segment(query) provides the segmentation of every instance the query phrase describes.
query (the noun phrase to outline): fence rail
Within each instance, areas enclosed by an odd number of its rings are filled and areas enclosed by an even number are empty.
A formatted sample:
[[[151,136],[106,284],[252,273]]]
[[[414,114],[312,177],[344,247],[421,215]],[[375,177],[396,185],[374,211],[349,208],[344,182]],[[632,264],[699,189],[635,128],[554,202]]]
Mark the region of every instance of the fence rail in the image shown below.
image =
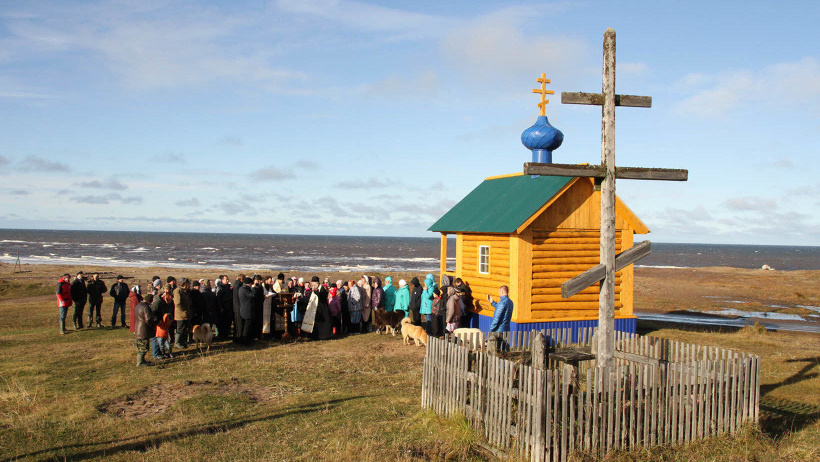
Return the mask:
[[[616,348],[618,359],[614,368],[588,367],[575,376],[569,368],[550,360],[547,369],[540,369],[492,354],[485,349],[486,336],[463,340],[430,338],[424,363],[421,405],[443,415],[463,413],[491,444],[504,449],[514,449],[536,461],[563,461],[575,450],[601,455],[609,451],[638,445],[651,446],[686,443],[722,433],[738,431],[744,422],[758,420],[759,411],[760,357],[724,349],[687,344],[663,339],[619,333]],[[537,331],[523,334],[509,334],[504,337],[505,352],[524,351],[532,345]],[[546,336],[553,347],[572,345],[573,336],[564,332],[548,332]],[[593,332],[581,332],[574,336],[575,345],[589,344]]]

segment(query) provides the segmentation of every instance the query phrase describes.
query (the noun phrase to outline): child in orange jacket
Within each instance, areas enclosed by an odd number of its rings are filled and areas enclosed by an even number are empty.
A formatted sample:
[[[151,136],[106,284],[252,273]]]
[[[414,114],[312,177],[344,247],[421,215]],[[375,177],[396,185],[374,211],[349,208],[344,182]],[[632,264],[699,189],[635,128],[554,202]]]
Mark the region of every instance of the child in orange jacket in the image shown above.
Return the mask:
[[[171,324],[174,319],[169,313],[165,313],[159,323],[157,323],[156,332],[156,341],[158,342],[159,350],[162,355],[159,359],[164,359],[173,358],[169,332]]]

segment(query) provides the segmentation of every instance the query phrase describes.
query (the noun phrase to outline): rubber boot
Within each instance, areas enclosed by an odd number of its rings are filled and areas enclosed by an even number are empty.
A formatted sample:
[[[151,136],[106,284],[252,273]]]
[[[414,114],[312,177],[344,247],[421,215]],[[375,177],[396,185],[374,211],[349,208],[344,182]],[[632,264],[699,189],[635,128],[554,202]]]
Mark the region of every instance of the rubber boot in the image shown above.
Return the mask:
[[[61,320],[59,321],[60,329],[60,334],[62,335],[66,334],[65,325],[65,320]]]
[[[149,364],[144,360],[145,353],[137,353],[137,359],[136,366],[145,366]]]
[[[183,335],[179,333],[175,333],[175,341],[173,347],[174,348],[180,350],[178,349],[183,349],[185,348],[181,343]]]
[[[74,318],[73,321],[73,326],[75,331],[80,329],[79,328],[76,318]]]

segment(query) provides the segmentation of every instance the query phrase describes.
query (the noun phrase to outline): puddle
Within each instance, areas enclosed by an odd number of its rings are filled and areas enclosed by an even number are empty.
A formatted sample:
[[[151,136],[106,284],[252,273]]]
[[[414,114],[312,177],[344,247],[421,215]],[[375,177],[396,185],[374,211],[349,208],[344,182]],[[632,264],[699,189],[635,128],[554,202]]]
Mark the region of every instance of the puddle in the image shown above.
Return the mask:
[[[807,321],[803,323],[795,323],[779,322],[773,319],[756,319],[739,317],[735,318],[726,318],[710,314],[695,312],[655,313],[635,311],[634,314],[641,320],[667,322],[705,326],[716,326],[741,327],[749,325],[753,325],[758,322],[769,330],[776,330],[820,333],[820,324],[813,321]]]
[[[733,316],[745,318],[757,318],[777,320],[800,321],[805,321],[805,319],[802,315],[771,312],[743,311],[731,308],[726,308],[721,310],[704,311],[705,314],[724,316]]]

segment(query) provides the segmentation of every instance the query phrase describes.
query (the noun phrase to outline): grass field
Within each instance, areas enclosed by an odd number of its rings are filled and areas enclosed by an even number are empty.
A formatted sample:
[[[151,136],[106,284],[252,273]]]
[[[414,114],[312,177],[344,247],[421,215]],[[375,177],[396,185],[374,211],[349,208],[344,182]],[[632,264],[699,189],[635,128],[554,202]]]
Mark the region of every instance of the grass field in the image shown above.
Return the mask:
[[[218,343],[205,355],[190,347],[173,359],[148,368],[134,368],[136,350],[129,329],[89,329],[57,335],[56,305],[50,284],[27,286],[0,281],[0,461],[11,460],[315,460],[486,460],[498,457],[461,418],[443,419],[419,408],[423,348],[402,345],[400,338],[368,334],[321,342],[272,343],[260,342],[250,348]],[[641,449],[610,455],[610,460],[796,460],[820,460],[820,340],[817,335],[796,333],[762,333],[753,329],[718,332],[680,329],[641,323],[642,333],[708,345],[718,345],[762,355],[762,417],[760,429],[748,428],[740,435],[713,439],[685,447]],[[112,311],[108,300],[102,316]]]

